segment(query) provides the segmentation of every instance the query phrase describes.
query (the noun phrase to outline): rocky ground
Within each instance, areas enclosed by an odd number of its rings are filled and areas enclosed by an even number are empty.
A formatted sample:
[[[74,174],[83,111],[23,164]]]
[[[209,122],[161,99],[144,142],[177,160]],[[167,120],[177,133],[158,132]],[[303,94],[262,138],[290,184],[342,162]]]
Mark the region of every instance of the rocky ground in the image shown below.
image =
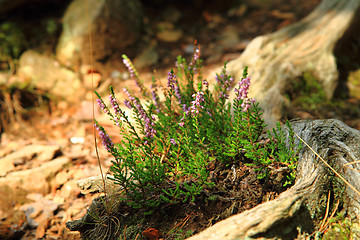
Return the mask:
[[[3,114],[2,118],[9,120],[2,124],[0,150],[0,239],[80,239],[79,233],[69,231],[65,226],[66,221],[82,218],[92,200],[101,193],[80,192],[77,181],[100,174],[95,150],[92,111],[91,85],[88,80],[90,76],[85,69],[80,69],[83,85],[70,88],[67,84],[56,87],[60,91],[74,91],[82,94],[84,98],[65,101],[51,101],[37,88],[35,96],[16,89],[3,94],[1,98],[5,106],[10,108],[9,114]],[[244,4],[225,12],[215,14],[204,10],[201,14],[205,24],[187,29],[185,25],[175,31],[169,26],[166,33],[158,33],[153,40],[157,42],[154,48],[146,50],[136,58],[137,64],[144,69],[142,76],[145,79],[151,79],[151,67],[158,66],[158,77],[163,79],[170,64],[181,53],[189,55],[192,50],[192,41],[196,36],[204,51],[205,67],[204,72],[210,72],[224,61],[232,59],[239,55],[253,37],[273,31],[294,22],[311,11],[318,1],[303,1],[297,7],[298,1],[290,1],[285,4],[278,0],[279,4],[267,9]],[[360,129],[358,99],[353,98],[342,100],[340,105],[324,104],[322,110],[296,106],[289,112],[289,117],[314,118],[338,118],[355,128]],[[43,69],[52,69],[52,73],[75,75],[76,71],[69,71],[62,68],[50,58],[27,52],[29,57],[24,56],[16,74],[0,74],[1,82],[16,82],[21,75],[29,74],[26,70],[31,63],[25,59],[37,59],[36,64]],[[98,91],[104,93],[110,84],[116,84],[117,91],[126,86],[130,88],[136,86],[129,79],[123,67],[117,71],[117,64],[107,63],[98,75]],[[111,158],[101,145],[98,145],[99,157],[105,173],[111,165]],[[115,138],[116,129],[111,130],[111,124],[95,105],[96,118],[107,128]],[[149,57],[149,52],[157,56],[157,63],[152,62],[153,58]],[[235,18],[246,15],[246,20],[240,23]],[[169,10],[167,17],[175,13]],[[165,24],[163,19],[156,24]],[[149,15],[154,10],[149,7]]]

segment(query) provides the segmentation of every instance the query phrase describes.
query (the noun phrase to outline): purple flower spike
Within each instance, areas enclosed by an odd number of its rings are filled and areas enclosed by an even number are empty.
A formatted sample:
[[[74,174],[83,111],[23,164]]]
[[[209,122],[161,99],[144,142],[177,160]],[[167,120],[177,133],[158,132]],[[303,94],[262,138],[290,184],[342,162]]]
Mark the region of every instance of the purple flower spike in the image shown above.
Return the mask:
[[[207,80],[205,78],[203,81],[203,85],[207,87],[209,86],[209,84]]]
[[[200,48],[196,48],[194,54],[194,61],[201,59],[200,58]]]
[[[131,63],[128,58],[123,58],[123,62],[124,64],[127,68],[131,76],[131,77],[135,77],[136,76],[135,74],[135,70],[133,68]]]
[[[177,141],[176,143],[175,139],[170,139],[170,141],[174,146],[177,145]]]
[[[124,100],[124,105],[130,109],[132,109],[132,105],[131,104],[128,100]]]
[[[110,102],[114,110],[115,114],[116,115],[117,115],[121,114],[121,110],[116,100],[115,96],[111,94],[112,95],[109,95]]]
[[[144,124],[145,130],[144,129],[145,137],[146,137],[150,139],[153,138],[156,133],[156,130],[152,128],[155,124],[155,117],[153,116],[149,117],[146,113],[143,107],[138,101],[137,99],[130,94],[126,88],[123,89],[126,95],[128,96],[129,100],[125,100],[124,103],[127,107],[132,108],[133,106],[135,107],[140,119],[144,120]],[[149,143],[148,142],[146,139],[145,144]]]
[[[229,74],[227,71],[223,70],[223,71],[220,75],[216,75],[215,79],[220,87],[221,90],[219,94],[219,98],[222,99],[228,99],[229,97],[230,96],[226,93],[225,92],[229,91],[231,87],[234,80],[235,79],[227,74]]]
[[[236,99],[238,100],[242,100],[243,101],[241,105],[242,108],[245,113],[250,107],[250,103],[254,103],[256,99],[248,98],[248,93],[250,85],[250,82],[251,78],[249,77],[245,77],[247,78],[242,78],[242,79],[239,83],[239,89],[235,88],[235,90],[237,97]]]
[[[168,74],[168,84],[167,86],[171,88],[173,90],[174,90],[176,98],[177,98],[179,103],[180,105],[182,101],[181,100],[181,96],[180,91],[179,84],[177,80],[176,76],[173,71],[172,69]]]
[[[190,111],[192,115],[193,117],[194,115],[199,113],[199,108],[203,109],[205,108],[201,105],[201,102],[205,101],[204,100],[204,93],[202,92],[198,92],[192,95],[192,97],[196,99],[190,103],[192,103],[192,106],[190,106]]]
[[[99,106],[104,113],[107,113],[108,111],[105,106],[104,102],[100,99],[96,99],[97,102]]]
[[[102,141],[102,145],[109,151],[111,151],[111,149],[114,145],[109,135],[104,132],[96,123],[95,126],[99,133],[99,135]]]

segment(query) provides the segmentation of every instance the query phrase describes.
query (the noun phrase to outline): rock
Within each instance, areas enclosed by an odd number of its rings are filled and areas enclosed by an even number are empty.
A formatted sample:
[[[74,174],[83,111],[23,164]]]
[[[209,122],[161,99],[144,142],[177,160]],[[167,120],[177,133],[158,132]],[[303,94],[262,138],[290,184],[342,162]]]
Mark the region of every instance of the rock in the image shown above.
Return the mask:
[[[26,227],[27,227],[27,223],[25,214],[21,211],[16,210],[15,208],[20,205],[28,201],[26,198],[27,192],[20,189],[16,190],[6,185],[2,184],[0,187],[0,239],[20,239],[23,234]]]
[[[31,50],[28,50],[21,55],[19,62],[19,66],[18,73],[20,84],[28,84],[33,87],[43,90],[47,91],[51,95],[73,101],[74,100],[78,99],[79,95],[82,95],[78,92],[82,86],[80,80],[75,73],[67,69],[60,66],[58,62],[51,58]]]
[[[43,162],[47,160],[51,160],[60,150],[59,146],[32,145],[28,145],[21,149],[12,153],[7,155],[1,159],[0,160],[0,177],[5,175],[9,172],[15,169],[15,165],[22,164],[36,157],[39,162]]]
[[[0,184],[6,184],[15,189],[20,188],[24,189],[30,192],[46,194],[50,192],[50,187],[49,180],[58,172],[72,161],[67,157],[60,157],[51,161],[44,163],[39,167],[31,169],[9,173],[6,177],[0,179]]]
[[[80,193],[80,191],[78,187],[77,186],[77,180],[73,180],[66,182],[61,189],[61,193],[60,194],[62,198],[67,199],[73,198],[79,195]]]
[[[159,40],[166,42],[175,42],[179,41],[183,34],[182,30],[180,29],[175,29],[173,30],[164,30],[157,33],[156,36]]]
[[[5,240],[22,239],[22,237],[25,233],[25,230],[27,226],[27,223],[25,214],[21,211],[13,211],[11,215],[3,221],[0,222],[0,239]]]
[[[0,159],[0,177],[4,176],[9,172],[15,169],[15,166],[13,162],[13,159],[9,158],[4,158]]]
[[[104,191],[103,182],[101,175],[92,177],[77,181],[77,186],[82,190],[80,190],[82,194],[85,194],[97,192],[102,192]],[[106,191],[109,192],[120,191],[121,187],[117,185],[113,181],[109,179],[104,176],[106,179],[105,178],[106,186]]]
[[[25,203],[27,201],[26,197],[27,193],[27,191],[20,189],[14,189],[5,184],[1,184],[0,187],[0,221],[1,219],[5,219],[9,216],[12,215],[13,209],[17,205]]]
[[[26,216],[28,223],[30,227],[36,227],[36,239],[40,239],[44,237],[46,229],[47,229],[50,221],[53,216],[55,211],[59,208],[59,204],[53,201],[44,198],[42,194],[36,194],[32,193],[27,196],[27,198],[33,200],[34,202],[26,204],[20,207],[20,210],[24,212]]]
[[[69,179],[69,175],[67,171],[61,171],[57,173],[54,179],[54,181],[53,185],[57,186],[61,186],[65,184]]]
[[[234,50],[237,45],[240,41],[240,39],[238,35],[239,30],[234,27],[230,26],[226,26],[221,35],[219,36],[219,40],[217,41],[219,45],[223,46],[223,48],[227,51],[229,51]]]
[[[86,7],[86,0],[74,0],[69,6],[64,15],[63,20],[63,31],[56,49],[56,56],[59,61],[66,66],[76,66],[80,63],[85,64],[90,64],[89,49],[89,34],[88,21],[91,28],[92,39],[94,48],[93,55],[95,61],[105,61],[113,52],[124,53],[126,49],[140,39],[142,27],[142,10],[139,0],[128,1],[124,0],[112,0],[106,1],[88,0],[88,15]]]
[[[159,56],[157,52],[157,45],[156,41],[152,41],[148,47],[139,55],[134,59],[134,65],[138,71],[139,70],[148,67],[149,67],[157,63],[159,59]]]

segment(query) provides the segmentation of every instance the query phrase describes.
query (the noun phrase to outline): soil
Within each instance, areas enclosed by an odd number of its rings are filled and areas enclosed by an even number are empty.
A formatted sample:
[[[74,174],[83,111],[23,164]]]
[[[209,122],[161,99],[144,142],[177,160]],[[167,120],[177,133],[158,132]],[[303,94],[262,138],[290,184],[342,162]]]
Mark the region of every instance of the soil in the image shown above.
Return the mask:
[[[158,42],[159,61],[141,71],[146,76],[152,73],[153,68],[157,69],[159,75],[165,75],[179,54],[190,56],[187,50],[196,38],[201,45],[204,62],[204,72],[208,72],[225,61],[236,58],[244,49],[247,43],[257,36],[269,33],[295,22],[308,14],[320,1],[307,0],[299,2],[295,0],[259,1],[246,1],[234,8],[235,1],[229,1],[234,5],[220,6],[218,1],[210,1],[209,5],[202,1],[195,1],[199,5],[190,6],[183,4],[191,1],[174,1],[172,6],[164,5],[163,1],[159,0],[149,7],[144,3],[145,10],[150,20],[149,29],[150,37],[155,38],[151,33],[159,23],[167,20],[158,12],[159,7],[165,9],[172,7],[182,10],[182,21],[176,26],[183,31],[183,37],[175,43]],[[162,207],[153,214],[145,216],[143,212],[134,210],[122,204],[115,219],[127,221],[121,231],[121,239],[181,239],[198,232],[225,218],[253,207],[262,202],[273,199],[284,190],[281,173],[274,174],[267,183],[257,179],[253,168],[240,162],[235,168],[236,178],[229,179],[233,170],[221,166],[216,182],[217,191],[210,193],[206,191],[193,203],[182,203]],[[14,89],[12,92],[0,96],[0,100],[9,99],[17,102],[14,114],[6,115],[6,129],[2,124],[1,148],[10,143],[16,142],[39,143],[61,143],[64,147],[64,153],[73,149],[68,140],[77,135],[81,129],[84,133],[85,145],[73,157],[72,165],[64,171],[97,166],[95,154],[91,119],[79,120],[77,115],[81,108],[80,103],[53,102],[40,92],[33,94]],[[294,105],[288,109],[287,114],[284,118],[300,118],[304,119],[333,118],[340,119],[352,127],[360,129],[360,120],[359,100],[342,97],[332,102],[324,100],[313,109],[300,104]],[[43,239],[80,239],[80,233],[70,231],[65,227],[65,214],[55,214],[44,230]],[[80,219],[85,213],[85,209],[99,194],[84,195],[79,193],[68,197],[57,212],[65,211],[75,206],[82,206],[66,220]],[[98,67],[104,76],[109,76],[114,69],[124,69],[117,55]],[[52,38],[50,42],[39,41],[31,42],[30,46],[45,52],[53,52],[55,42]],[[227,42],[228,38],[222,34],[229,26],[233,27],[228,32],[237,32],[240,37],[237,44]],[[109,169],[111,157],[104,151],[100,150],[101,161],[105,169]],[[21,239],[33,239],[39,230],[34,228],[24,230]],[[54,199],[61,189],[53,189],[51,194]],[[35,16],[25,24],[37,23]],[[52,17],[59,21],[59,9]],[[35,35],[32,31],[28,36]]]
[[[108,202],[101,196],[89,211],[89,214],[80,220],[68,223],[68,229],[80,231],[84,239],[113,239],[119,235],[124,237],[124,239],[158,239],[162,237],[164,239],[183,239],[199,232],[221,220],[254,207],[260,203],[275,199],[280,193],[287,189],[284,185],[286,178],[285,171],[275,171],[283,166],[278,163],[271,166],[274,170],[271,174],[270,178],[266,180],[259,180],[255,170],[256,166],[250,166],[240,161],[237,164],[230,167],[219,164],[214,165],[209,169],[211,178],[215,185],[214,187],[204,189],[194,202],[185,201],[187,202],[170,203],[151,210],[134,209],[130,207],[124,202],[119,200],[120,196],[117,194],[114,196],[107,196]],[[112,210],[107,212],[108,206],[112,206]],[[111,222],[107,219],[116,219],[116,221]],[[111,226],[104,230],[104,225]],[[98,216],[99,212],[103,213]],[[85,221],[88,225],[84,224]]]

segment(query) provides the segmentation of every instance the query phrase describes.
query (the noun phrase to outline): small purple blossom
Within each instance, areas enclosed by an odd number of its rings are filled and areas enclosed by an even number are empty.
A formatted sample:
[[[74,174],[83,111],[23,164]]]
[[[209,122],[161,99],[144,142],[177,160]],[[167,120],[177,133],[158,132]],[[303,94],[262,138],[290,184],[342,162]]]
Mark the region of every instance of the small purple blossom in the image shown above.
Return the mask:
[[[180,63],[177,61],[175,63],[175,67],[178,68],[183,68],[184,67],[183,63],[178,64]]]
[[[173,90],[174,90],[176,98],[177,98],[179,103],[180,105],[182,101],[181,100],[181,96],[180,91],[179,84],[177,80],[176,76],[173,71],[172,69],[168,74],[168,84],[167,86],[171,88]]]
[[[128,100],[124,100],[124,105],[130,109],[132,109],[132,105],[131,104]]]
[[[109,151],[111,151],[111,149],[114,145],[111,139],[108,134],[106,134],[102,128],[100,128],[96,123],[95,126],[99,133],[99,135],[102,141],[102,145]]]
[[[160,109],[159,98],[157,94],[157,90],[158,89],[154,88],[153,89],[151,92],[151,96],[154,102],[156,108],[156,112],[159,113],[160,111]]]
[[[218,83],[219,87],[220,85],[220,89],[219,98],[222,99],[228,99],[229,97],[229,95],[227,93],[230,89],[234,80],[234,78],[228,75],[229,73],[224,69],[220,75],[217,74],[215,78]]]
[[[193,59],[194,57],[194,61],[196,61],[200,59],[200,47],[198,48],[196,48],[194,52]]]
[[[204,109],[204,106],[201,105],[201,102],[204,102],[204,93],[200,91],[201,92],[198,92],[192,95],[193,99],[194,98],[196,99],[190,103],[192,103],[192,106],[190,106],[190,111],[192,115],[193,117],[194,115],[199,113],[199,108]]]
[[[131,61],[126,55],[122,55],[124,64],[127,68],[130,74],[131,78],[133,78],[134,79],[136,84],[139,88],[139,91],[146,95],[148,94],[146,93],[148,92],[144,91],[144,87],[140,81],[139,80],[139,76],[134,66]]]
[[[128,58],[123,58],[123,62],[124,64],[127,68],[129,72],[131,77],[135,77],[136,76],[135,74],[135,70],[134,70],[130,61]]]
[[[99,106],[104,113],[107,113],[108,111],[104,103],[101,99],[96,99],[97,102]]]
[[[183,127],[185,123],[184,124],[184,119],[183,117],[180,121],[179,126]]]
[[[189,65],[189,71],[192,68],[195,74],[196,73],[197,73],[196,63],[199,59],[200,60],[201,51],[200,50],[200,46],[197,45],[197,41],[195,39],[194,45],[194,49],[193,58],[190,64]]]
[[[174,86],[176,82],[176,76],[172,70],[170,70],[168,74],[168,79],[167,77],[168,82],[167,87],[169,87],[174,90],[175,88],[175,86]]]
[[[125,100],[124,103],[127,107],[131,106],[131,109],[133,105],[136,109],[139,118],[143,120],[145,124],[144,125],[145,130],[144,131],[146,137],[149,138],[153,138],[156,133],[156,130],[152,128],[155,124],[155,117],[153,116],[149,117],[146,113],[143,107],[136,98],[132,96],[126,88],[123,89],[126,95],[128,96],[129,100]],[[147,144],[147,141],[145,141],[145,144]]]
[[[197,47],[196,42],[195,44],[193,58],[193,60],[190,65],[193,69],[195,74],[196,72],[197,74],[196,61],[198,61],[200,58],[200,47]]]
[[[182,108],[184,113],[187,115],[189,114],[190,108],[186,106],[188,105],[185,104],[184,103]]]
[[[173,139],[170,139],[170,143],[174,145],[174,146],[177,145],[177,141],[176,143],[175,139],[171,138]]]
[[[153,129],[155,119],[153,115],[151,118],[147,117],[146,117],[144,121],[145,121],[145,136],[150,139],[151,138],[153,138],[156,133],[156,131],[157,130]]]
[[[121,114],[121,110],[114,95],[110,94],[112,95],[109,95],[110,103],[114,110],[115,114],[116,116],[117,114],[117,116]]]
[[[132,102],[136,99],[131,95],[131,94],[125,87],[123,90],[124,92],[128,97],[131,103]]]
[[[250,107],[250,103],[254,103],[256,99],[248,98],[248,93],[250,85],[250,82],[251,78],[249,77],[245,77],[247,78],[242,78],[240,82],[239,83],[239,89],[235,88],[235,90],[237,97],[236,99],[238,100],[242,100],[242,102],[241,107],[242,107],[244,112],[246,112]]]
[[[208,87],[209,85],[208,81],[205,79],[203,79],[203,82],[202,82],[204,86]]]

